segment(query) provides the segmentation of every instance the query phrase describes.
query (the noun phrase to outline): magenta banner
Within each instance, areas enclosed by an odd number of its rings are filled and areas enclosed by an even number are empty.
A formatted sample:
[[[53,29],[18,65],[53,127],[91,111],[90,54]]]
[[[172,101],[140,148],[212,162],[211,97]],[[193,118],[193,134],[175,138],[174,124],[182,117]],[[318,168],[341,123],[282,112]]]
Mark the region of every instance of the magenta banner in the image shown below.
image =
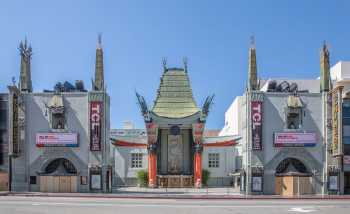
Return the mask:
[[[260,101],[252,101],[251,104],[251,109],[252,129],[252,149],[255,150],[262,150],[262,102]]]
[[[94,101],[90,102],[90,150],[93,151],[100,151],[101,149],[101,127],[102,107],[102,102],[97,101]]]
[[[289,132],[286,132],[282,133],[275,133],[274,140],[274,145],[277,147],[302,147],[315,146],[317,141],[316,134],[317,133],[301,133]]]
[[[39,147],[78,147],[78,138],[76,133],[37,133],[36,136],[36,146]]]

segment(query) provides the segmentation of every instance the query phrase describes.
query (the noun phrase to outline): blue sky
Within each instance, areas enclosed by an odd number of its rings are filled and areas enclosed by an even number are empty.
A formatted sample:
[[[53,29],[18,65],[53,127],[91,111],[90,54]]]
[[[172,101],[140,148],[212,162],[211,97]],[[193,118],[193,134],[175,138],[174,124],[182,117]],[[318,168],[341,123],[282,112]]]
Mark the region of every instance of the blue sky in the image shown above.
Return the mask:
[[[94,70],[96,40],[99,32],[103,33],[103,43],[105,58],[105,74],[106,82],[111,99],[111,123],[114,128],[121,127],[124,120],[132,120],[139,129],[144,127],[135,96],[135,90],[144,95],[149,105],[153,105],[162,72],[161,63],[162,57],[167,57],[169,66],[181,66],[183,56],[189,59],[189,73],[196,102],[201,106],[206,96],[212,94],[216,95],[207,123],[208,128],[221,128],[224,123],[224,113],[235,97],[243,93],[246,81],[249,39],[252,34],[256,36],[258,71],[260,78],[279,77],[302,78],[317,78],[319,74],[319,51],[324,39],[330,44],[331,58],[332,64],[340,60],[350,60],[349,24],[350,18],[350,1],[342,0],[327,1],[317,0],[271,1],[267,0],[245,1],[176,0],[170,1],[135,0],[115,1],[100,0],[20,1],[13,0],[0,2],[0,59],[1,67],[0,92],[6,92],[6,86],[11,83],[12,75],[18,79],[20,60],[17,48],[20,41],[26,36],[33,46],[32,75],[34,90],[51,89],[56,82],[67,80],[73,82],[77,79],[84,80],[86,87],[90,88]]]

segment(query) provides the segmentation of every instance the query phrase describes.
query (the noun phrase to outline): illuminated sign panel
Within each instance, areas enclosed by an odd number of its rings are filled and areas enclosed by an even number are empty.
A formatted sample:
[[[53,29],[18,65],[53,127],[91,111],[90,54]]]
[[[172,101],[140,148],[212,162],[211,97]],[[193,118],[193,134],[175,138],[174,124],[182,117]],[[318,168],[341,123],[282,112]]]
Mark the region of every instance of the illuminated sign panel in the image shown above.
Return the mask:
[[[279,147],[310,147],[315,146],[317,142],[316,133],[301,133],[289,132],[285,132],[283,133],[275,133],[274,136],[274,146]]]
[[[36,146],[39,147],[78,147],[78,137],[76,133],[37,133],[36,136]]]

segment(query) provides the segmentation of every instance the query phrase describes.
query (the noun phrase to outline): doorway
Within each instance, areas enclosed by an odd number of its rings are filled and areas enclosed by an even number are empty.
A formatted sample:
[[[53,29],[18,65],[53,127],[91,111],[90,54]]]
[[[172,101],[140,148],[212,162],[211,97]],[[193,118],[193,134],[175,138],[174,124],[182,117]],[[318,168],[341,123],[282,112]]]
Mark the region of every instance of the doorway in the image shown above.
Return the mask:
[[[44,173],[39,176],[40,191],[43,192],[77,192],[77,171],[75,167],[69,160],[63,158],[59,158],[50,162],[45,168]]]
[[[8,184],[9,180],[8,173],[0,170],[0,191],[7,191],[8,189]]]
[[[285,196],[292,196],[309,194],[313,194],[312,180],[312,176],[307,170],[305,166],[302,162],[297,159],[293,158],[287,158],[280,163],[276,168],[275,187],[275,194]]]
[[[40,176],[40,191],[43,192],[51,192],[56,193],[54,192],[68,193],[77,192],[77,176]]]

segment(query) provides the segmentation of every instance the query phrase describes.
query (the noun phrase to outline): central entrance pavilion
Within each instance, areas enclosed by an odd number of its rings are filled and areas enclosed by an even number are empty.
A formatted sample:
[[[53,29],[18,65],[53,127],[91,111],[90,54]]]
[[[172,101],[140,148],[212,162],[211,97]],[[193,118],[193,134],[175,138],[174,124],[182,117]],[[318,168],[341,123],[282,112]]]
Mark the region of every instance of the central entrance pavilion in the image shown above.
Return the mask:
[[[184,59],[184,68],[168,68],[164,59],[163,64],[163,73],[155,102],[152,109],[149,110],[144,98],[136,93],[140,106],[145,121],[148,139],[147,145],[148,151],[148,181],[150,187],[201,187],[202,181],[202,164],[203,134],[205,122],[214,96],[207,97],[202,108],[198,108],[193,96],[187,71],[187,64]]]

